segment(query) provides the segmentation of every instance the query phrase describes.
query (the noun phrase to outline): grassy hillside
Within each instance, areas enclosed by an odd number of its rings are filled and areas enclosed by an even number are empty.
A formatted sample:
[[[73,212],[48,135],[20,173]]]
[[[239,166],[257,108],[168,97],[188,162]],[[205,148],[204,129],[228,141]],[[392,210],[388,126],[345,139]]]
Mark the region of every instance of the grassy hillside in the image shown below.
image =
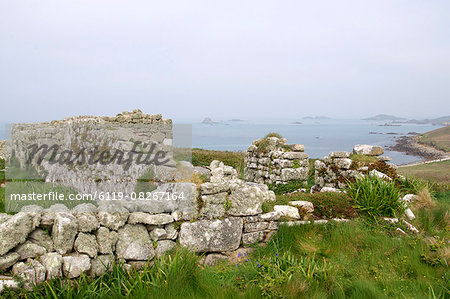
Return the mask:
[[[450,184],[450,160],[439,162],[418,165],[414,166],[403,166],[399,167],[398,171],[401,175],[408,176],[413,176],[420,179],[441,183]]]
[[[420,142],[426,144],[431,145],[437,148],[445,151],[450,152],[450,126],[446,126],[446,127],[441,128],[428,132],[424,134],[420,137]]]

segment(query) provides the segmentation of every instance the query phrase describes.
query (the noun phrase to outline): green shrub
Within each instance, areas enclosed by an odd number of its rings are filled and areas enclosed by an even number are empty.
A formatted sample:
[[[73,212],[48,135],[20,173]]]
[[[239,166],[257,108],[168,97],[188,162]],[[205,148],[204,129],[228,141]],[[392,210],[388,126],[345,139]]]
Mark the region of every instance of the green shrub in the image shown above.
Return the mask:
[[[0,158],[0,170],[6,169],[5,168],[5,160]]]
[[[282,138],[282,137],[281,135],[277,133],[272,132],[268,134],[264,137],[264,139],[272,137]]]
[[[404,204],[400,201],[401,193],[393,181],[386,181],[377,177],[371,178],[367,176],[362,179],[358,179],[353,182],[349,182],[347,189],[348,194],[354,201],[357,207],[362,211],[373,217],[378,216],[387,216],[385,217],[399,216],[404,212],[405,208]]]
[[[379,162],[371,163],[369,166],[369,172],[373,170],[376,170],[385,174],[391,178],[393,179],[397,179],[398,177],[398,175],[395,169],[383,161],[377,161]]]

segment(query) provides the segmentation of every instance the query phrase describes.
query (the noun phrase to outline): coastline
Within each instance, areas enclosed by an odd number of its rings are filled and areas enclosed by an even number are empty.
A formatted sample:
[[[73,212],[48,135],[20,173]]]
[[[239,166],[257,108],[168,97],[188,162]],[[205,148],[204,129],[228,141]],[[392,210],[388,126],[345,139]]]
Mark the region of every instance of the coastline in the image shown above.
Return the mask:
[[[450,159],[450,153],[440,150],[431,146],[420,143],[418,134],[413,136],[402,136],[397,139],[395,145],[387,147],[389,150],[394,151],[405,153],[407,155],[411,155],[421,157],[423,160],[419,162],[412,163],[400,165],[398,166],[410,166],[429,163],[442,161]]]

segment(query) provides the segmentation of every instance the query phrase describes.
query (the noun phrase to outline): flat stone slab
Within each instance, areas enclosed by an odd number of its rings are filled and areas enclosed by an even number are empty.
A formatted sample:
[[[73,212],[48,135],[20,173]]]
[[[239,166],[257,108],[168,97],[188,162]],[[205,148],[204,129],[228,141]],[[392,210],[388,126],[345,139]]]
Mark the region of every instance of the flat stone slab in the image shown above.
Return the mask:
[[[231,251],[236,249],[239,247],[241,239],[243,226],[243,222],[242,218],[236,218],[232,217],[221,220],[202,220],[190,223],[186,222],[181,225],[180,235],[179,239],[180,243],[183,247],[187,247],[196,252],[210,252]]]

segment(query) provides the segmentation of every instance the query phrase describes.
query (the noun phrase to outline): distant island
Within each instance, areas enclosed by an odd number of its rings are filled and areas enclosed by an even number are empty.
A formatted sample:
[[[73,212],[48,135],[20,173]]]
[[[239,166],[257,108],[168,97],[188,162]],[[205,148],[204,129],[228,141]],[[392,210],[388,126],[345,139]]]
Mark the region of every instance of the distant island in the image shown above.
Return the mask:
[[[324,120],[331,119],[330,117],[322,116],[316,116],[312,117],[310,116],[306,116],[308,117],[303,117],[304,120]]]
[[[209,117],[205,117],[203,121],[200,123],[204,124],[213,125],[218,123],[216,122],[215,122]]]
[[[238,119],[232,119],[229,121],[234,122],[242,122],[246,120]]]
[[[445,116],[441,117],[432,119],[421,119],[423,120],[412,119],[404,121],[394,121],[394,123],[405,123],[420,124],[424,124],[441,125],[446,126],[450,125],[450,116]]]
[[[445,116],[432,119],[408,119],[394,116],[385,114],[381,114],[371,117],[362,119],[364,120],[377,121],[389,121],[392,123],[387,123],[382,126],[396,126],[392,124],[425,124],[440,125],[447,126],[445,125],[450,125],[450,116]]]
[[[294,124],[299,125],[304,123],[297,121],[291,123]]]
[[[380,114],[372,117],[362,119],[364,120],[368,120],[383,121],[395,121],[408,120],[405,118],[403,118],[390,115],[384,114]]]

